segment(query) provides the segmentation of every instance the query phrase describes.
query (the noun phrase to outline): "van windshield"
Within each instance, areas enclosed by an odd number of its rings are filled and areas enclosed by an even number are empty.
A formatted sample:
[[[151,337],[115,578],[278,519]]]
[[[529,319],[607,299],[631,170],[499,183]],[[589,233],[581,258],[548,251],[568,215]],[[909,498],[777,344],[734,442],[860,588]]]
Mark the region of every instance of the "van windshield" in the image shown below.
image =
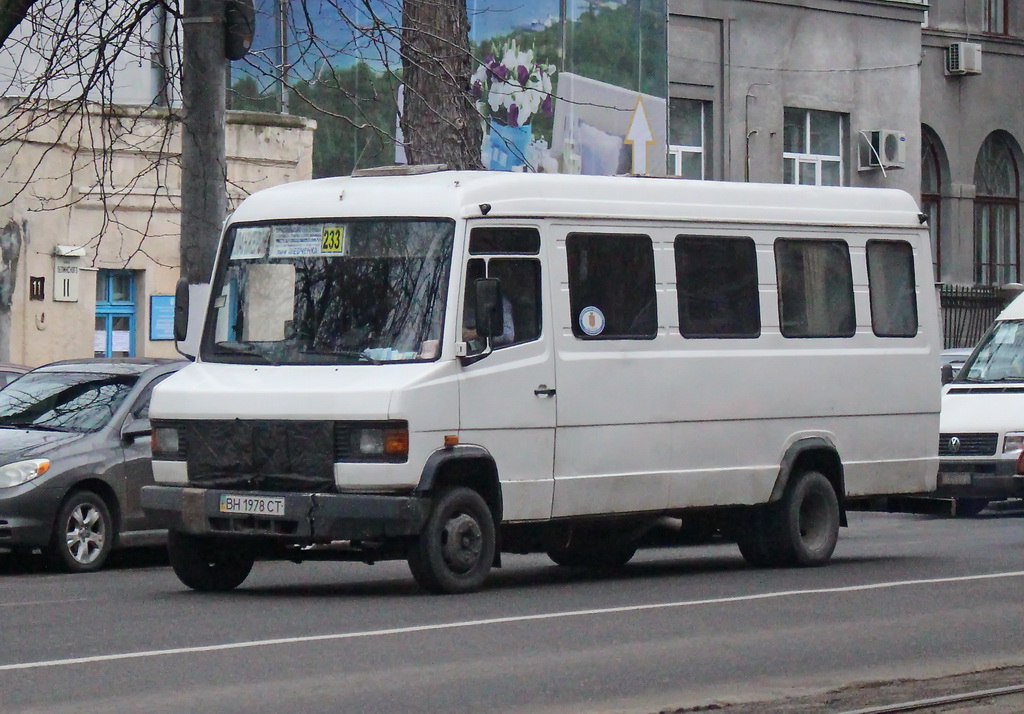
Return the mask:
[[[298,222],[235,226],[227,234],[212,289],[213,298],[200,353],[203,361],[275,364],[370,364],[399,361],[431,361],[439,356],[451,261],[454,221],[375,219],[369,220]]]
[[[999,321],[992,327],[975,354],[974,359],[966,363],[957,376],[957,381],[978,383],[993,382],[1024,382],[1024,321]]]

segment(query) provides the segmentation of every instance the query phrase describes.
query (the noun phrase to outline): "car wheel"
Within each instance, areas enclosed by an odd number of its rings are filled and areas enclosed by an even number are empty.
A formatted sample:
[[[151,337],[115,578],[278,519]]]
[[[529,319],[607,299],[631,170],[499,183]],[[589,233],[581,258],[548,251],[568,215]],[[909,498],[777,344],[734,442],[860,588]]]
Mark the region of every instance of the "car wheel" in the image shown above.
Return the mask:
[[[49,553],[54,564],[59,568],[73,573],[92,572],[101,568],[109,555],[115,539],[115,528],[106,502],[96,493],[85,490],[73,491],[62,503],[56,518]]]
[[[463,487],[455,487],[439,494],[434,503],[430,517],[408,554],[408,563],[412,574],[419,585],[430,592],[448,594],[469,592],[478,589],[487,577],[494,559],[496,547],[496,533],[492,514],[485,501],[476,491]]]
[[[255,558],[251,551],[245,544],[207,536],[198,536],[171,530],[168,535],[168,554],[170,563],[174,572],[183,584],[194,590],[208,592],[229,591],[241,585],[248,576],[254,564]]]
[[[953,512],[955,517],[973,517],[979,515],[988,505],[991,500],[982,498],[954,498],[954,508]]]

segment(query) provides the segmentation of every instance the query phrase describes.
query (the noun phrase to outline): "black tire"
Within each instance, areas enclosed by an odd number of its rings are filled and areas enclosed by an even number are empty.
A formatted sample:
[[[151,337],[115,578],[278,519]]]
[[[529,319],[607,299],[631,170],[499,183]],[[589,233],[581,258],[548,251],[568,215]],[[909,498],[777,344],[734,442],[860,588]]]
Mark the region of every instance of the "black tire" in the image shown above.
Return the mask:
[[[953,512],[955,517],[973,517],[979,515],[988,505],[991,500],[982,498],[955,498]]]
[[[808,470],[800,473],[791,480],[782,499],[774,512],[769,527],[769,538],[776,538],[780,564],[807,567],[823,565],[828,562],[837,544],[840,522],[838,500],[832,485],[822,473]]]
[[[794,474],[779,502],[755,509],[737,535],[737,543],[745,560],[754,567],[770,567],[789,566],[810,567],[823,565],[829,561],[837,544],[840,521],[838,501],[835,491],[826,477],[818,472],[809,470]]]
[[[564,541],[549,546],[547,554],[556,565],[567,567],[582,567],[608,569],[622,567],[632,559],[638,547],[638,540],[616,530],[601,531],[593,527],[584,529],[575,528],[570,531]]]
[[[105,500],[92,491],[78,490],[69,494],[62,503],[55,520],[48,554],[52,563],[59,569],[74,573],[94,572],[100,569],[107,560],[116,538],[116,528]]]
[[[436,497],[430,517],[408,554],[408,562],[412,575],[420,586],[433,593],[450,594],[470,592],[480,588],[487,576],[494,560],[496,545],[496,532],[492,514],[484,500],[476,491],[463,487],[455,487],[440,493]]]
[[[208,536],[199,536],[171,530],[168,535],[168,554],[172,569],[183,584],[195,590],[205,592],[216,592],[229,591],[241,585],[250,573],[255,559],[250,549],[243,544]]]
[[[747,519],[739,527],[736,534],[736,541],[742,556],[749,565],[760,568],[773,567],[779,564],[776,554],[773,550],[765,526],[767,507],[757,507],[750,512]]]

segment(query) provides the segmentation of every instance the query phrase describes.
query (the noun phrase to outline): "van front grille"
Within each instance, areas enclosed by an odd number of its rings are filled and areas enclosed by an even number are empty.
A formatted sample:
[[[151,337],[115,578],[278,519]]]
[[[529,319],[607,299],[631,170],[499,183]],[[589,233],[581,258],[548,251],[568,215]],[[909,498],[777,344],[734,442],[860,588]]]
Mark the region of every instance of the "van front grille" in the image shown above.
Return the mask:
[[[941,433],[939,440],[939,456],[987,456],[995,454],[998,441],[998,433]]]

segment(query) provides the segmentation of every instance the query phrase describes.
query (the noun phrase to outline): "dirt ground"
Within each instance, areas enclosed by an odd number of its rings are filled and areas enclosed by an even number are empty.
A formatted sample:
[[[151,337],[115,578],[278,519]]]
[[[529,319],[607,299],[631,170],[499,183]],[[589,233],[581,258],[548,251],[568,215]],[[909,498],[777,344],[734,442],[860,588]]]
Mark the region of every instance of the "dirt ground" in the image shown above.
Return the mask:
[[[971,713],[976,714],[1024,714],[1024,693],[1019,693],[954,704],[928,705],[927,700],[957,694],[1024,685],[1024,666],[1015,666],[966,674],[919,680],[901,680],[858,685],[819,694],[765,701],[736,704],[709,704],[692,708],[662,710],[659,714],[687,714],[695,712],[714,712],[718,714],[853,714],[861,710],[907,702],[920,702],[922,706],[912,711],[933,714]]]

